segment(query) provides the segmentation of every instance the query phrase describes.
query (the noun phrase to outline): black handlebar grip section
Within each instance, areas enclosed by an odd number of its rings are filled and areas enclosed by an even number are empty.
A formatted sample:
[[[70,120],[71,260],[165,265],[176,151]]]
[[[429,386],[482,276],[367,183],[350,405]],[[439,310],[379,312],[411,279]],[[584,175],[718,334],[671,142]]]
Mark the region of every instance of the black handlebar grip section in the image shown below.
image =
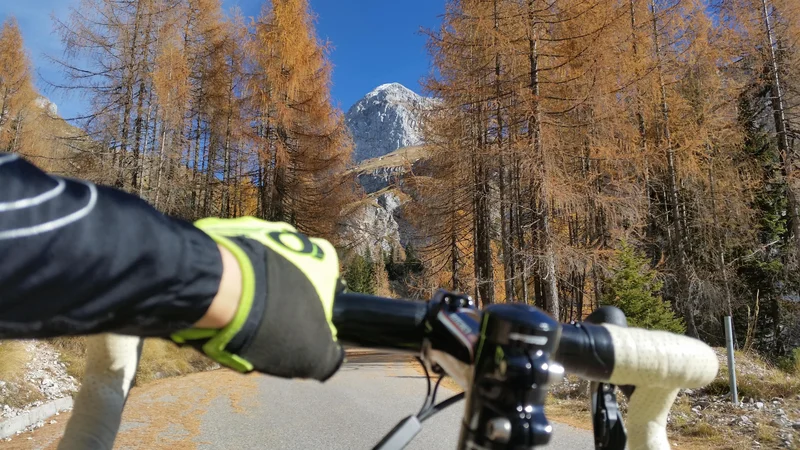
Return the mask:
[[[613,306],[602,306],[590,314],[586,319],[586,321],[594,324],[602,324],[604,323],[616,325],[622,327],[628,327],[627,318],[622,310]],[[619,387],[629,400],[635,390],[634,386],[623,385]]]
[[[605,381],[609,379],[614,369],[615,356],[613,343],[610,334],[607,329],[601,326],[588,323],[578,323],[574,325],[563,324],[561,337],[555,358],[564,368],[566,372],[574,374],[580,377],[596,381]]]
[[[623,327],[628,327],[627,318],[622,310],[613,306],[602,306],[591,313],[584,321],[595,324],[602,324],[604,323],[611,324]]]
[[[391,299],[356,293],[338,293],[335,298],[333,310],[333,322],[337,330],[337,337],[340,343],[373,348],[379,348],[412,353],[420,353],[425,335],[425,320],[428,313],[428,302]]]

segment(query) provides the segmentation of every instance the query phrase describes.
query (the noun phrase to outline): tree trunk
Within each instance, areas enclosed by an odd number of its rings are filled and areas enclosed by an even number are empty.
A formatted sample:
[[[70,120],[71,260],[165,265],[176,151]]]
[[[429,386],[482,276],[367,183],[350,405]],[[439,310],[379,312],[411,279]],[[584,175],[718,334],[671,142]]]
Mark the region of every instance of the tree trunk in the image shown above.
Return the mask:
[[[532,145],[535,162],[534,177],[536,177],[536,196],[539,200],[536,212],[536,219],[540,248],[543,255],[538,266],[539,274],[542,284],[542,290],[546,310],[556,319],[560,319],[560,309],[557,285],[554,245],[550,222],[549,197],[547,186],[547,173],[545,157],[542,142],[542,114],[539,102],[538,27],[534,15],[534,6],[535,0],[529,0],[528,5],[529,11],[530,33],[529,40],[530,92],[532,98],[533,112],[533,126],[529,126],[529,137]]]
[[[134,65],[135,67],[136,52],[138,48],[138,41],[142,6],[141,1],[137,1],[136,6],[136,10],[131,40],[131,44],[129,48],[129,59],[126,63],[126,71],[124,76],[122,89],[124,90],[123,107],[123,113],[121,119],[121,139],[120,143],[121,147],[118,151],[119,155],[117,160],[118,166],[115,187],[120,188],[124,188],[124,178],[125,160],[127,157],[129,134],[129,121],[132,109],[133,95],[135,81]]]
[[[643,113],[643,106],[638,84],[641,76],[638,64],[638,38],[636,33],[635,0],[630,0],[631,37],[635,68],[635,75],[636,81],[634,85],[635,94],[636,114],[639,136],[639,150],[642,155],[644,163],[643,171],[644,173],[644,192],[647,206],[646,210],[648,214],[653,214],[651,209],[649,169],[647,150],[647,136],[646,125]],[[647,228],[649,232],[653,232],[653,227],[649,224]]]
[[[199,168],[201,148],[200,150],[201,140],[201,127],[200,108],[198,105],[198,110],[196,111],[195,126],[195,131],[194,142],[192,146],[192,153],[191,198],[190,205],[191,215],[194,220],[198,215],[198,195],[197,176]]]
[[[521,165],[519,157],[515,151],[514,158],[514,163],[512,176],[514,189],[513,188],[514,228],[514,233],[516,236],[517,262],[517,271],[520,275],[522,301],[527,304],[530,302],[529,287],[528,267],[524,252],[522,250],[526,248],[525,235],[522,228],[523,214],[523,208],[521,178]]]
[[[506,187],[506,170],[504,158],[505,149],[504,144],[504,122],[502,104],[501,67],[501,56],[499,50],[495,55],[495,113],[497,124],[497,133],[496,142],[499,154],[498,163],[498,178],[500,199],[499,203],[500,221],[500,233],[504,283],[505,301],[513,302],[514,298],[512,261],[508,217],[505,211],[508,205]],[[494,31],[499,34],[498,11],[498,0],[494,0]],[[498,48],[498,43],[495,36],[494,47]]]
[[[155,194],[153,203],[155,208],[159,210],[160,204],[162,179],[164,166],[166,157],[165,153],[165,149],[167,137],[167,123],[162,121],[161,140],[158,153],[158,167],[155,184]]]
[[[483,305],[494,303],[494,295],[491,246],[489,201],[490,191],[487,169],[484,159],[487,146],[487,130],[485,126],[484,108],[479,105],[478,112],[478,143],[474,174],[475,178],[475,215],[474,219],[476,232],[475,255],[475,264],[477,271],[477,279],[479,298]]]
[[[677,277],[677,294],[687,327],[687,334],[692,337],[699,337],[695,321],[694,305],[690,298],[689,292],[688,263],[685,249],[684,234],[682,229],[681,208],[679,201],[677,182],[677,172],[675,158],[675,152],[671,138],[669,115],[666,87],[663,76],[663,71],[661,51],[658,35],[656,8],[655,1],[651,0],[652,19],[654,44],[657,66],[657,73],[660,91],[660,106],[663,123],[663,136],[667,149],[667,161],[669,200],[672,215],[671,219],[674,231],[673,250],[678,260],[676,269]]]
[[[451,252],[451,269],[452,273],[451,280],[453,291],[457,292],[461,292],[463,288],[462,288],[459,274],[460,270],[459,254],[457,244],[455,212],[452,215],[452,224],[450,248]]]
[[[783,92],[781,80],[779,63],[775,51],[775,38],[770,22],[767,0],[761,0],[763,21],[767,40],[770,69],[770,75],[771,105],[776,133],[777,144],[782,163],[782,174],[784,178],[791,226],[795,245],[795,254],[800,257],[800,204],[798,204],[798,195],[791,175],[794,170],[794,156],[793,149],[789,145],[785,113]]]
[[[133,165],[131,177],[131,186],[132,190],[141,192],[140,187],[142,167],[142,159],[146,151],[146,144],[142,145],[143,137],[143,133],[146,134],[149,123],[149,113],[147,120],[144,117],[144,103],[146,88],[146,79],[148,71],[147,65],[150,42],[150,36],[152,24],[152,11],[146,11],[147,19],[143,37],[143,44],[138,47],[141,47],[141,52],[137,66],[139,81],[137,96],[137,101],[136,116],[134,122],[134,136],[135,142],[133,148]]]
[[[715,181],[713,167],[713,151],[710,146],[706,145],[710,158],[708,173],[709,181],[713,223],[714,227],[715,240],[717,245],[719,268],[723,279],[723,283],[725,291],[725,307],[728,315],[733,317],[732,302],[732,295],[726,267],[724,247],[722,236],[718,221],[718,214],[716,208]]]

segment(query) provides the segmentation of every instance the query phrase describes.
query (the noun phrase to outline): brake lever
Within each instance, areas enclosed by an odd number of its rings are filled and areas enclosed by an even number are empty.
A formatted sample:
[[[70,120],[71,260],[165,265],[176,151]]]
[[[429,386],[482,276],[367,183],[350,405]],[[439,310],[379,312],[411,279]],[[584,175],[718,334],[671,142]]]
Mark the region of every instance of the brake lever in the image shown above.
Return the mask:
[[[627,434],[617,400],[616,392],[617,386],[607,383],[591,383],[592,390],[591,405],[595,446],[595,450],[624,450],[627,442]],[[603,306],[592,312],[586,319],[587,323],[601,324],[605,323],[627,327],[627,320],[624,314],[620,309],[610,306]],[[629,398],[633,394],[634,386],[620,386],[621,391]]]
[[[435,401],[436,390],[438,389],[438,382],[435,390],[431,390],[431,384],[430,375],[422,360],[418,358],[425,373],[428,385],[426,397],[422,407],[416,415],[408,416],[403,419],[378,442],[373,448],[373,450],[402,450],[411,442],[422,429],[421,422],[425,419],[420,417],[427,409],[431,407]]]
[[[458,355],[460,359],[472,362],[474,342],[477,337],[472,328],[463,320],[470,318],[475,309],[475,304],[471,297],[442,290],[438,290],[431,301],[432,306],[429,311],[429,316],[426,320],[426,329],[429,334],[443,336],[442,343],[450,354]],[[431,372],[442,374],[432,391],[431,386],[431,376],[425,362],[422,358],[418,358],[423,368],[428,384],[428,388],[425,400],[418,414],[404,417],[372,450],[400,450],[406,447],[422,429],[421,423],[434,414],[464,398],[464,393],[455,395],[436,405],[436,397],[440,383],[445,373],[440,366],[430,366]],[[426,338],[427,346],[431,346],[431,340]]]
[[[422,429],[421,422],[415,414],[407,417],[399,422],[372,450],[400,450],[406,447]]]
[[[616,385],[605,383],[597,383],[597,388],[592,395],[593,426],[595,443],[595,450],[624,450],[627,442],[627,436],[623,421],[616,398]]]

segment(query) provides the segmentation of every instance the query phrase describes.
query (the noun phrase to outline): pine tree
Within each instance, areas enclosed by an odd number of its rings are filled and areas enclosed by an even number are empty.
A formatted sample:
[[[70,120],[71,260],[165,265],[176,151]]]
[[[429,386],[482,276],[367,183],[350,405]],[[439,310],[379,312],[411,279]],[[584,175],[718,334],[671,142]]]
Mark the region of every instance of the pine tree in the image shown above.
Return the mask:
[[[605,288],[604,303],[620,308],[626,315],[629,326],[650,329],[655,329],[681,333],[685,332],[685,326],[682,321],[661,298],[659,294],[662,284],[657,279],[657,273],[648,267],[646,258],[636,252],[633,247],[624,243],[615,260],[611,277],[605,281]]]
[[[347,265],[344,271],[344,277],[348,290],[355,292],[367,294],[375,294],[375,265],[369,253],[365,257],[357,253]]]

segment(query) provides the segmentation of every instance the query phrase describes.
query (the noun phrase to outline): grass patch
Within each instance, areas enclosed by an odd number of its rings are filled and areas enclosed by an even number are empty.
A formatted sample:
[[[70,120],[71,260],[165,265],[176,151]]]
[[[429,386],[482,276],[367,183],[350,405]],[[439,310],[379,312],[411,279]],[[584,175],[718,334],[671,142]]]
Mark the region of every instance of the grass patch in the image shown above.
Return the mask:
[[[770,425],[766,424],[758,423],[756,426],[756,438],[760,443],[765,444],[773,444],[778,443],[778,429]]]
[[[737,367],[737,385],[739,393],[739,398],[748,397],[768,400],[775,397],[790,398],[800,392],[800,377],[791,375],[781,370],[771,367],[766,362],[760,361],[764,369],[758,373],[751,373],[740,371]],[[705,388],[706,392],[712,395],[730,395],[730,386],[727,367],[722,366],[717,377]],[[751,362],[754,357],[749,357]]]
[[[13,383],[9,382],[1,392],[0,390],[0,405],[7,405],[13,408],[22,408],[35,402],[45,400],[45,396],[33,385],[25,380]]]
[[[584,430],[592,430],[592,417],[588,401],[573,399],[565,399],[549,396],[545,404],[545,413],[548,420],[566,424]]]
[[[797,394],[800,390],[800,379],[793,377],[787,376],[779,372],[770,374],[767,378],[761,378],[749,375],[737,377],[737,382],[740,397],[744,396],[765,399],[769,400],[774,397],[786,398]]]
[[[720,432],[711,425],[706,422],[699,421],[695,423],[687,425],[683,427],[682,434],[692,437],[709,438],[716,438],[720,437]]]
[[[47,340],[59,353],[61,362],[63,362],[67,373],[78,380],[82,377],[85,369],[86,343],[86,338],[82,337],[60,337]]]
[[[26,364],[30,359],[30,355],[26,350],[23,342],[17,341],[0,341],[0,380],[5,381],[16,381],[21,379]]]
[[[362,161],[355,169],[356,172],[363,173],[373,171],[381,168],[402,166],[412,164],[418,160],[428,155],[428,150],[423,146],[413,146],[409,147],[403,147],[383,156],[378,157]]]
[[[690,418],[692,414],[691,403],[688,397],[683,396],[679,396],[676,400],[671,409],[671,421],[668,425],[670,429],[680,430],[689,425],[691,421]]]
[[[20,408],[39,400],[44,400],[44,397],[36,387],[24,379],[24,374],[26,369],[26,365],[30,359],[30,355],[26,349],[24,342],[18,341],[0,341],[0,381],[6,382],[4,386],[0,391],[0,405],[8,405],[14,408]]]
[[[186,347],[179,347],[173,343],[162,339],[153,338],[145,340],[143,351],[136,377],[136,384],[143,384],[153,380],[192,373],[207,370],[216,367],[216,364],[204,355],[192,348]],[[50,343],[58,350],[69,374],[77,379],[81,379],[85,370],[86,344],[86,337],[53,338]]]

